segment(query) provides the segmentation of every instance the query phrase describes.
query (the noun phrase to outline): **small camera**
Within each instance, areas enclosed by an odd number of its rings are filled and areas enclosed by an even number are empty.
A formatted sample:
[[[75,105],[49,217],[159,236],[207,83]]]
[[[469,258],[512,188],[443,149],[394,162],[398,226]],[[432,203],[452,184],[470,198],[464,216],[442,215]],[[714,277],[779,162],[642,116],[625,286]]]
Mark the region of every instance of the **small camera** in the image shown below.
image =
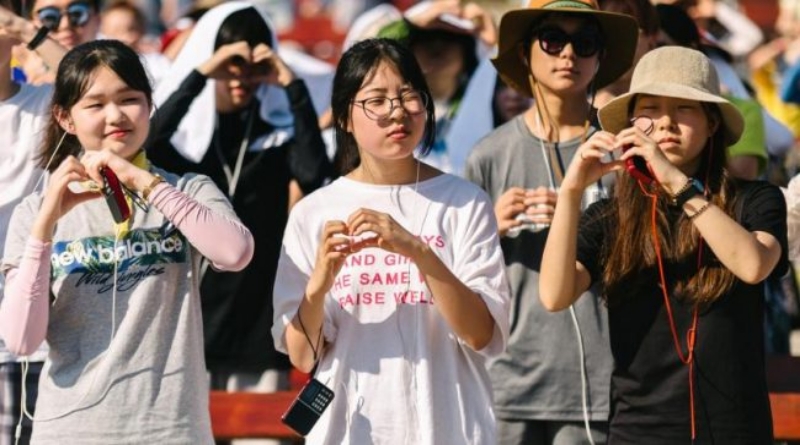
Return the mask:
[[[283,415],[281,419],[283,423],[301,435],[304,436],[308,434],[331,402],[334,396],[333,391],[327,387],[317,379],[311,378],[302,389],[287,411]]]
[[[645,159],[640,156],[634,156],[626,160],[626,171],[635,179],[646,185],[650,184],[655,180],[650,172]],[[623,149],[623,153],[631,147],[626,145]]]

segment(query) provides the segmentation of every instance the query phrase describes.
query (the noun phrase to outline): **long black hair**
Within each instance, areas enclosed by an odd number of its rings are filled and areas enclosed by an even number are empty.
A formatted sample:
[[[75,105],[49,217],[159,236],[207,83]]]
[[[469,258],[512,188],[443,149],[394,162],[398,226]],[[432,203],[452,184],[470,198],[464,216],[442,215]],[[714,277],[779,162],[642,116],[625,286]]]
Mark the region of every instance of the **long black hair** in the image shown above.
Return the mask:
[[[430,98],[431,95],[423,74],[413,54],[407,47],[395,40],[382,38],[365,40],[356,44],[344,53],[338,64],[334,79],[331,106],[337,148],[334,163],[339,174],[345,175],[361,164],[357,143],[354,137],[348,130],[353,102],[364,81],[371,75],[381,62],[385,62],[395,67],[402,78],[416,90]],[[420,152],[423,156],[429,152],[435,140],[435,121],[433,100],[427,100],[425,129]]]
[[[131,89],[144,93],[149,105],[152,105],[152,86],[138,55],[128,46],[116,40],[97,40],[76,46],[65,55],[58,67],[51,102],[52,111],[47,124],[38,159],[39,166],[53,172],[68,155],[76,156],[80,153],[81,145],[76,136],[65,132],[59,124],[58,117],[72,108],[84,95],[91,85],[99,68],[104,67],[110,69]],[[58,146],[63,137],[63,141],[60,148]]]

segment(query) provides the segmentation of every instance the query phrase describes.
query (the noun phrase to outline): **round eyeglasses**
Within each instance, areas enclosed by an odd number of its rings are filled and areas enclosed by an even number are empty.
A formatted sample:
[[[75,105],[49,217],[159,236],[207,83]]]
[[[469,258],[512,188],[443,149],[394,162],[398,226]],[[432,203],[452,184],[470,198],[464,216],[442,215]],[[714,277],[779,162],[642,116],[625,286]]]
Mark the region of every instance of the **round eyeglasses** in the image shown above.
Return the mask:
[[[86,25],[90,19],[92,7],[86,2],[80,1],[71,3],[63,11],[53,6],[44,7],[36,11],[37,18],[43,26],[51,30],[58,29],[63,15],[67,16],[70,28],[81,27]]]
[[[361,107],[366,117],[372,120],[387,120],[391,115],[396,107],[401,107],[408,115],[418,115],[426,112],[428,103],[428,95],[414,90],[403,92],[399,97],[391,98],[384,96],[378,96],[352,102]],[[396,100],[399,105],[394,105]]]

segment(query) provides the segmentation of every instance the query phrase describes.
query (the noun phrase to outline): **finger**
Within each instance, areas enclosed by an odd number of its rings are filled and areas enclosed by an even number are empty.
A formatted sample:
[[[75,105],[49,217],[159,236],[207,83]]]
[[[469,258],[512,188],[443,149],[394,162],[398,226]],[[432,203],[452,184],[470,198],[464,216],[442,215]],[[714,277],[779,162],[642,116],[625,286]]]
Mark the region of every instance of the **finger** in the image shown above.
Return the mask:
[[[517,214],[518,214],[526,210],[526,206],[523,202],[519,202],[511,205],[504,206],[498,210],[497,214],[499,220],[513,220]]]
[[[349,216],[347,221],[347,225],[350,230],[350,234],[353,235],[355,230],[360,223],[368,219],[371,221],[377,221],[383,214],[370,209],[364,208],[360,208]]]
[[[498,201],[498,205],[509,205],[520,202],[524,199],[526,194],[526,190],[522,188],[518,187],[512,187],[502,194]]]
[[[350,252],[351,242],[350,237],[342,234],[337,233],[336,236],[332,236],[326,239],[324,245],[324,249],[326,254],[333,252]]]
[[[69,194],[69,198],[72,204],[75,205],[79,204],[102,197],[104,195],[98,191],[92,191],[81,193],[74,193],[70,191]]]
[[[322,235],[322,239],[326,240],[332,237],[336,234],[341,234],[345,235],[347,231],[347,227],[345,223],[341,221],[337,220],[334,220],[326,222],[323,228]]]
[[[547,194],[540,195],[534,195],[529,197],[525,199],[524,204],[529,207],[531,206],[547,204],[550,200]]]

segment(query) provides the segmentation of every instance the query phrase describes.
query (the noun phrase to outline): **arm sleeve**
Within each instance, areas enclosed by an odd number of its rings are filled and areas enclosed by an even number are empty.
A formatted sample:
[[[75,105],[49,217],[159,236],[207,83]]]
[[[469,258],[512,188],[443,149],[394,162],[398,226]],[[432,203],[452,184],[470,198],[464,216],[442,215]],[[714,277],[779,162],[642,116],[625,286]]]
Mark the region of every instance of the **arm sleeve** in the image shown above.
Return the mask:
[[[150,201],[152,205],[158,210],[187,237],[188,241],[205,257],[211,261],[213,266],[218,270],[233,271],[241,270],[249,264],[254,250],[254,243],[252,235],[248,229],[238,221],[214,211],[181,191],[166,183],[161,183],[154,188]]]
[[[472,216],[459,219],[468,220],[456,230],[457,238],[453,242],[455,259],[452,268],[452,273],[470,289],[479,295],[486,305],[495,323],[494,333],[488,345],[478,352],[486,357],[493,357],[502,353],[507,345],[510,328],[510,288],[505,271],[505,262],[498,238],[496,221],[489,197],[481,190],[474,200],[476,204],[462,211],[472,211]]]
[[[740,223],[745,229],[751,232],[758,231],[768,233],[775,237],[781,247],[781,257],[773,272],[774,275],[781,276],[787,272],[788,265],[787,216],[787,203],[778,187],[763,181],[755,181],[746,186],[753,188],[741,192],[745,198],[742,208],[742,215]]]
[[[273,323],[271,331],[275,349],[283,353],[288,354],[285,339],[286,329],[295,316],[301,303],[307,283],[315,265],[315,259],[321,229],[310,223],[306,211],[308,201],[302,200],[291,210],[284,234],[274,283],[272,303],[273,307]],[[334,343],[338,335],[338,331],[331,315],[330,305],[333,300],[326,295],[322,331],[325,343]]]
[[[290,101],[294,118],[295,131],[291,149],[288,156],[289,167],[293,176],[298,182],[305,194],[309,193],[321,186],[332,170],[327,154],[325,144],[322,137],[317,116],[307,88],[304,81],[300,79],[296,79],[285,88]]]
[[[150,121],[150,130],[145,145],[148,159],[156,165],[168,171],[181,174],[197,170],[196,164],[186,159],[175,149],[170,140],[195,99],[202,91],[206,84],[207,78],[194,69],[169,98],[157,109]]]
[[[15,355],[29,355],[36,351],[46,337],[49,314],[49,286],[50,266],[49,255],[51,244],[29,237],[18,267],[7,270],[5,294],[0,310],[0,333],[8,349]]]

